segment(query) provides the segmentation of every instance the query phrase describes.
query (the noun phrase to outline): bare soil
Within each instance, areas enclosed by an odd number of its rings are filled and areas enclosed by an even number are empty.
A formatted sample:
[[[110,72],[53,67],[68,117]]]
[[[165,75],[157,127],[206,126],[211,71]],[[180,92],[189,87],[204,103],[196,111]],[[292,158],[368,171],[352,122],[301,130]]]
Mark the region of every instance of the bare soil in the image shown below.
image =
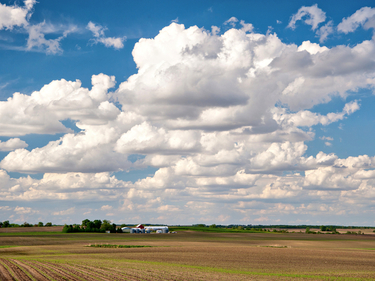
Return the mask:
[[[32,232],[61,232],[63,228],[63,226],[53,226],[51,227],[14,227],[0,228],[0,233],[13,233]]]
[[[26,234],[1,234],[0,239],[0,246],[14,245],[18,247],[0,248],[0,280],[14,280],[13,275],[18,280],[31,280],[30,276],[36,280],[151,280],[352,280],[375,280],[375,235],[316,235],[300,233],[279,234],[269,233],[209,233],[189,231],[182,231],[175,234],[148,235],[136,234],[115,234],[81,233],[32,235]],[[154,246],[149,248],[102,248],[84,247],[93,243],[104,243],[120,245],[143,245]]]

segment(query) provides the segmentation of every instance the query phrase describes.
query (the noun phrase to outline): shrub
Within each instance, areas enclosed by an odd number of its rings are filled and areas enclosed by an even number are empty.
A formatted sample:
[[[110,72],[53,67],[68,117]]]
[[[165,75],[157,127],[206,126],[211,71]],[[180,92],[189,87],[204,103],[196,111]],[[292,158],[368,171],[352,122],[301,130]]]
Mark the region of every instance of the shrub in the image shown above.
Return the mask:
[[[50,222],[48,222],[44,225],[47,227],[53,226],[52,225],[52,223]]]
[[[62,231],[64,233],[68,233],[73,232],[73,226],[71,225],[67,225],[65,224]]]

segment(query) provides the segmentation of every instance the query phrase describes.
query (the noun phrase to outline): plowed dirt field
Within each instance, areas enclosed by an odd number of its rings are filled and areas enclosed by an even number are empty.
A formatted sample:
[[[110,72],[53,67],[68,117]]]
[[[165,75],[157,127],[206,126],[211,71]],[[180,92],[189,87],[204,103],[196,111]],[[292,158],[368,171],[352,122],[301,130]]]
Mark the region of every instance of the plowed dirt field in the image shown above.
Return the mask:
[[[141,234],[57,233],[0,233],[0,280],[202,280],[375,280],[375,235],[322,235],[257,233],[210,233],[187,231],[182,231],[175,234]],[[99,244],[134,245],[153,246],[144,248],[96,248],[87,246],[94,243]]]

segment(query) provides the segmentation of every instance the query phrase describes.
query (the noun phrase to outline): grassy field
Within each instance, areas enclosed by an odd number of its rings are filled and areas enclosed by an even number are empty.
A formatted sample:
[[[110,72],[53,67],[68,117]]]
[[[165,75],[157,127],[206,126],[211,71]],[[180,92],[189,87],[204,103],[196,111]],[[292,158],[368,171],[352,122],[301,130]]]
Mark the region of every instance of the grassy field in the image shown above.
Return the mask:
[[[312,235],[301,233],[221,233],[190,231],[179,231],[175,234],[114,234],[92,233],[69,233],[53,232],[54,228],[45,231],[13,232],[0,232],[0,280],[375,280],[375,235]],[[95,247],[86,247],[90,245],[106,245],[111,246]]]

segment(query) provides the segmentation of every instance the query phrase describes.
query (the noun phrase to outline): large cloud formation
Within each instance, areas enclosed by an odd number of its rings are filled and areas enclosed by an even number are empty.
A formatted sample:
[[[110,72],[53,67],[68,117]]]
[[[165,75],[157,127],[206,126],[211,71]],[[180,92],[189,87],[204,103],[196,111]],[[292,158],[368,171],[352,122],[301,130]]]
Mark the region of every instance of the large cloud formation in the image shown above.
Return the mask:
[[[324,115],[310,111],[313,106],[328,102],[334,97],[346,98],[349,91],[373,87],[375,75],[375,45],[373,39],[351,46],[323,47],[305,40],[300,46],[282,43],[276,34],[258,34],[249,29],[232,28],[222,34],[194,26],[187,28],[181,24],[173,23],[161,30],[155,38],[139,40],[132,53],[139,71],[110,92],[115,85],[115,78],[102,74],[92,76],[92,90],[82,88],[79,81],[54,81],[28,96],[18,93],[0,104],[1,135],[9,137],[30,134],[44,134],[65,133],[61,138],[43,147],[27,150],[26,145],[18,142],[0,164],[1,197],[6,201],[55,199],[117,201],[117,211],[126,212],[128,218],[167,221],[171,223],[200,221],[224,223],[234,221],[246,223],[259,222],[277,222],[268,218],[283,214],[296,215],[355,214],[358,210],[347,206],[365,206],[369,211],[375,197],[375,158],[366,155],[341,159],[333,154],[306,155],[307,146],[305,142],[315,138],[313,127],[319,124],[323,126],[348,118],[360,108],[360,101],[347,102],[341,112],[332,112]],[[147,167],[157,168],[156,174],[134,182],[119,180],[110,173]],[[326,18],[318,9],[300,11],[294,22],[309,14],[311,19],[307,22],[314,28]],[[12,180],[6,172],[45,173],[41,180],[26,177]],[[71,119],[82,132],[74,133],[60,121]],[[127,159],[135,155],[144,155],[134,162]],[[108,211],[108,202],[96,211]],[[79,211],[71,208],[67,213]],[[87,215],[95,210],[86,210]]]

